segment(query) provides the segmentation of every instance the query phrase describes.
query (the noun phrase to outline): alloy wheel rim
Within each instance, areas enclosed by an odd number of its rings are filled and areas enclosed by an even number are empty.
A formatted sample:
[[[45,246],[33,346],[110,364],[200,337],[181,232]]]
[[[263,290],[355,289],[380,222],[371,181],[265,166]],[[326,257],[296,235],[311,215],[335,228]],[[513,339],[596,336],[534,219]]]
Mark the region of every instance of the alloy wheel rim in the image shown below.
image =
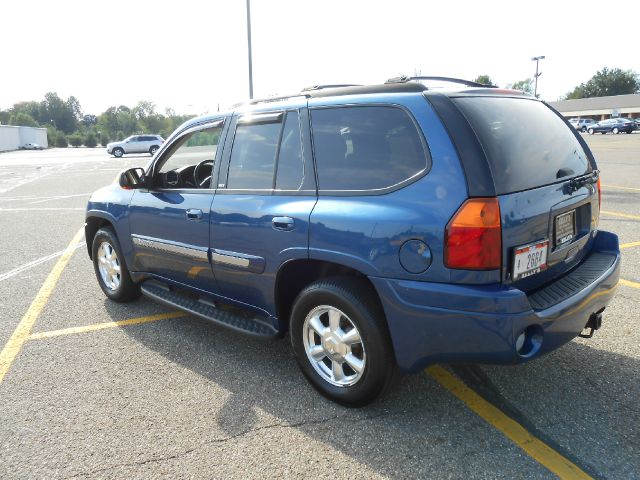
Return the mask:
[[[313,309],[306,317],[303,326],[303,342],[307,357],[316,372],[327,382],[335,386],[346,387],[356,384],[363,376],[366,366],[366,354],[363,341],[359,332],[355,325],[345,313],[332,306],[322,305]]]
[[[121,268],[119,260],[115,250],[109,242],[103,241],[100,245],[97,252],[99,272],[103,283],[109,290],[113,291],[117,290],[121,282]]]

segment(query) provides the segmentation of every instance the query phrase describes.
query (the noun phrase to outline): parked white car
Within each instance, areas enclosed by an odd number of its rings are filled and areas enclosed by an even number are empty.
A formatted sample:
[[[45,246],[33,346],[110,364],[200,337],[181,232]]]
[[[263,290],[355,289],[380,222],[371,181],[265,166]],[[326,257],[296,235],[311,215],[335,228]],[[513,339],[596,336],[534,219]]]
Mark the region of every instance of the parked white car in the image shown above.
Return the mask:
[[[106,148],[108,154],[112,154],[114,157],[121,158],[124,154],[139,153],[147,153],[154,155],[164,141],[162,137],[158,135],[133,135],[120,142],[116,142],[108,143]]]
[[[27,143],[19,147],[19,149],[30,150],[42,150],[44,147],[36,143]]]

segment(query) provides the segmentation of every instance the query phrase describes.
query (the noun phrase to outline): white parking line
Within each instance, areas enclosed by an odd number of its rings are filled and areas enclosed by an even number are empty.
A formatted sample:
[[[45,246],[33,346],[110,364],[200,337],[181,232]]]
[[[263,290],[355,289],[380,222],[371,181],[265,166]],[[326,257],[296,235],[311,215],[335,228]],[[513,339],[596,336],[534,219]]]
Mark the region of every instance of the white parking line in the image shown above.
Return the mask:
[[[66,250],[62,250],[55,253],[32,261],[22,265],[4,273],[0,274],[0,282],[19,274],[25,271],[62,255]],[[79,248],[85,245],[83,241],[72,247],[75,249]]]
[[[35,201],[28,201],[27,204],[30,205],[42,203],[50,201],[70,198],[79,197],[89,197],[92,193],[81,193],[83,194],[62,195],[46,197],[36,197]]]
[[[0,208],[0,212],[7,212],[30,211],[84,211],[87,209],[84,207],[49,207],[17,208]]]

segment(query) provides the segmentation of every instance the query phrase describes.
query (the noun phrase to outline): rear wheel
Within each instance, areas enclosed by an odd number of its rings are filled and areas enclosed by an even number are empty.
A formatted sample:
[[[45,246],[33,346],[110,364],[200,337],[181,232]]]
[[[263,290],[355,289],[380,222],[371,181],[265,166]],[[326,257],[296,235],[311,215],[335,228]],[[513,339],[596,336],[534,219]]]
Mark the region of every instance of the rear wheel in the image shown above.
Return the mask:
[[[616,127],[614,127],[612,131],[612,133],[617,135],[618,133],[619,135],[619,129]]]
[[[291,316],[291,342],[298,363],[304,375],[319,392],[330,399],[347,406],[361,406],[372,402],[392,385],[397,369],[384,315],[375,298],[376,293],[364,282],[354,278],[335,278],[315,282],[304,289],[295,300]]]
[[[149,150],[150,155],[152,155],[152,157],[159,148],[158,146],[154,145]]]
[[[594,132],[593,128],[589,128],[591,129],[588,129],[588,133],[591,135],[595,134],[594,133]]]
[[[124,302],[132,300],[140,296],[140,290],[138,285],[133,282],[131,278],[123,257],[118,240],[112,228],[107,227],[99,230],[94,237],[92,244],[92,256],[94,268],[99,285],[107,297],[118,302]]]
[[[122,148],[118,147],[116,148],[114,148],[112,152],[114,156],[114,157],[119,158],[123,157],[124,151]]]
[[[583,133],[587,131],[587,129],[584,125],[581,130]]]

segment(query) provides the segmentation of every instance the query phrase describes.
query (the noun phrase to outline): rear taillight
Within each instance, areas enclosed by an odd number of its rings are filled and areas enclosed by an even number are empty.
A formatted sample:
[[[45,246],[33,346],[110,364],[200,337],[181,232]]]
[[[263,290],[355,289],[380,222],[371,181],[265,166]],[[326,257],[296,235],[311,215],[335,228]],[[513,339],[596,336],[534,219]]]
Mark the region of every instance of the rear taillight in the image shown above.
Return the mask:
[[[497,198],[474,198],[466,201],[458,210],[446,227],[445,240],[444,260],[446,268],[474,270],[500,269],[501,265],[501,226],[499,202]]]

